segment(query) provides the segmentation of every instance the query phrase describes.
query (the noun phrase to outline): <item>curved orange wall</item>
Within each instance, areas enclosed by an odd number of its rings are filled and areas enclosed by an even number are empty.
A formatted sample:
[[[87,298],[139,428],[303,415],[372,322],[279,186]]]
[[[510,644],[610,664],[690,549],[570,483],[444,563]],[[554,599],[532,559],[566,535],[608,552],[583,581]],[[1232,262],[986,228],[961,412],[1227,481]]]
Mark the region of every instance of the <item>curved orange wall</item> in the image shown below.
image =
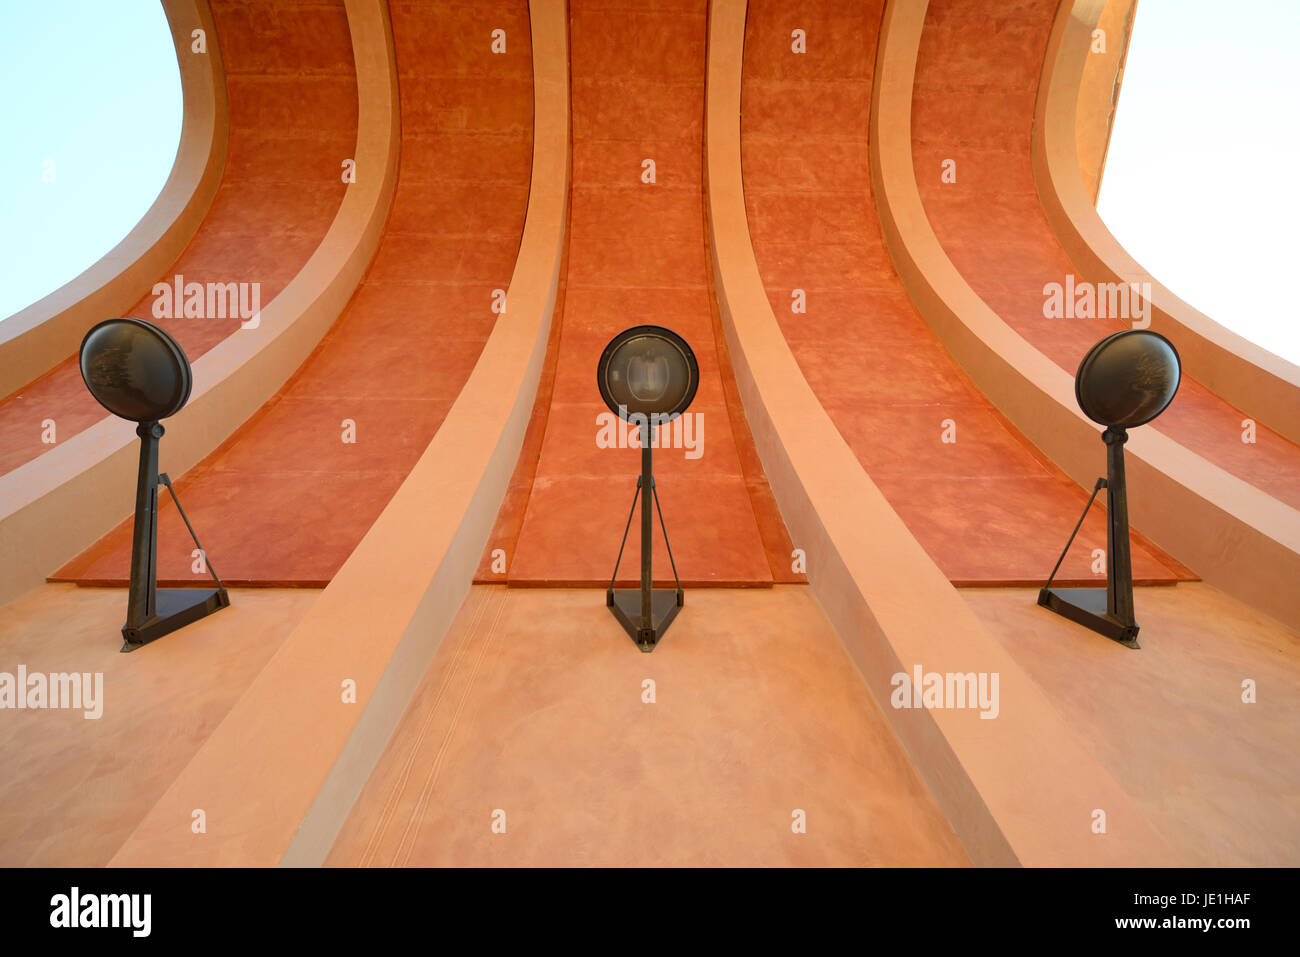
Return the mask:
[[[636,448],[601,447],[601,416],[613,417],[597,393],[594,369],[604,347],[622,329],[642,323],[665,325],[685,336],[700,364],[700,386],[687,416],[696,431],[655,452],[656,483],[678,572],[684,584],[757,585],[802,578],[792,571],[791,547],[752,449],[752,440],[729,383],[730,367],[725,347],[715,336],[705,237],[700,157],[703,115],[707,3],[690,0],[655,9],[629,0],[573,2],[570,7],[574,173],[563,313],[553,358],[555,372],[546,407],[533,413],[546,420],[531,484],[516,486],[517,494],[501,521],[502,536],[491,541],[480,581],[506,581],[513,585],[604,585],[610,581],[639,473],[641,456]],[[631,523],[619,581],[635,582],[640,541],[638,522]],[[672,570],[659,528],[654,531],[655,581],[672,583]],[[505,574],[492,573],[491,549],[504,552]],[[647,160],[654,162],[654,182],[648,182]]]
[[[393,3],[402,132],[398,183],[383,240],[350,305],[288,384],[218,451],[177,482],[177,491],[225,583],[324,586],[345,561],[436,433],[478,358],[495,322],[492,289],[507,287],[520,240],[529,187],[532,120],[528,17],[523,3],[508,1],[469,8]],[[52,577],[96,584],[123,584],[129,571],[132,526],[129,520]],[[160,523],[158,575],[161,583],[183,585],[207,577],[194,571],[188,533],[167,502]],[[490,33],[495,28],[507,31],[506,54],[490,53]],[[451,48],[458,56],[429,57],[428,50]]]
[[[182,127],[174,165],[156,200],[123,240],[85,271],[55,291],[0,322],[0,397],[8,396],[44,374],[78,347],[86,329],[104,317],[118,315],[131,306],[159,272],[180,255],[205,217],[221,179],[226,156],[228,125],[224,70],[208,0],[162,0],[174,41],[180,72],[183,103]],[[209,40],[206,53],[192,51],[194,30],[204,30]]]
[[[987,5],[973,0],[931,0],[917,60],[913,114],[913,140],[916,177],[927,215],[943,248],[974,291],[1014,329],[1071,375],[1086,352],[1102,336],[1127,326],[1113,318],[1045,318],[1044,286],[1075,274],[1075,266],[1057,241],[1041,205],[1032,170],[1031,139],[1040,73],[1057,12],[1057,0],[1044,0],[1019,7],[1014,17],[994,18],[991,32]],[[1176,400],[1152,428],[1292,507],[1300,505],[1300,447],[1262,426],[1253,445],[1242,442],[1244,414],[1217,397],[1189,375],[1185,375]],[[957,183],[942,183],[940,171],[944,159],[957,161]],[[1167,330],[1176,346],[1185,338],[1174,329]]]
[[[1032,71],[1001,70],[1012,50],[1045,37],[1052,24],[1016,17],[994,22],[992,50],[975,49],[981,26],[972,6],[947,3],[932,6],[888,3],[873,97],[872,176],[887,246],[918,309],[974,382],[1020,430],[1082,486],[1090,488],[1103,466],[1097,427],[1082,416],[1073,395],[1072,373],[1046,353],[1053,343],[1034,342],[1032,324],[1067,341],[1055,345],[1081,353],[1093,339],[1082,326],[1093,325],[1097,334],[1116,327],[1110,320],[1053,320],[1043,325],[1043,275],[1034,276],[1031,264],[1036,255],[1060,264],[1065,255],[1055,246],[1032,191],[1030,131],[1035,95]],[[1212,583],[1287,623],[1300,620],[1300,602],[1288,583],[1300,575],[1300,524],[1295,507],[1251,483],[1257,475],[1240,476],[1186,447],[1154,425],[1133,431],[1127,446],[1130,514],[1133,526]],[[996,78],[988,84],[934,85],[932,71],[961,67],[970,72],[980,63]],[[1288,456],[1284,442],[1250,463],[1283,486],[1293,483],[1277,458]],[[944,244],[936,233],[944,216],[967,230]],[[956,183],[942,183],[943,159],[956,161]],[[936,213],[934,193],[941,185],[953,190]],[[997,303],[997,294],[1020,295],[1020,306]],[[928,62],[920,54],[927,36],[932,47]],[[953,137],[964,128],[972,139],[954,143]],[[1032,7],[1046,20],[1051,12],[1041,4]],[[964,53],[952,53],[953,44],[972,44]],[[1241,454],[1224,444],[1223,459]],[[931,179],[922,201],[921,176]],[[1186,386],[1196,412],[1195,386]],[[1037,231],[1032,240],[1014,231]],[[1029,283],[1037,283],[1031,308]],[[1165,418],[1173,418],[1182,394]],[[986,119],[981,127],[966,114]]]
[[[1300,440],[1300,368],[1223,327],[1176,296],[1136,262],[1107,229],[1090,198],[1087,182],[1081,183],[1074,171],[1091,145],[1084,131],[1100,123],[1095,116],[1098,88],[1111,74],[1110,54],[1091,53],[1091,34],[1098,27],[1115,36],[1118,0],[1074,0],[1060,7],[1048,44],[1034,122],[1033,169],[1043,210],[1058,240],[1080,275],[1098,283],[1137,282],[1149,307],[1151,327],[1178,341],[1185,371],[1216,395],[1293,443]]]
[[[360,106],[355,162],[369,173],[347,187],[346,195],[320,244],[280,294],[263,306],[257,327],[224,337],[194,361],[194,383],[188,404],[168,425],[169,437],[162,450],[162,469],[179,476],[220,444],[268,398],[302,361],[341,312],[373,255],[390,204],[397,171],[396,73],[385,6],[378,0],[344,0],[357,76],[351,87]],[[105,416],[38,457],[0,476],[0,595],[14,595],[32,586],[129,512],[136,471],[134,429],[127,421]]]
[[[743,171],[750,232],[769,300],[805,376],[859,460],[930,555],[954,583],[984,585],[1037,584],[1045,580],[1089,496],[1008,423],[964,373],[916,311],[888,256],[873,202],[867,137],[876,46],[861,39],[878,35],[883,2],[848,8],[832,3],[753,2],[749,8],[742,106]],[[1106,547],[1105,515],[1094,509],[1062,568],[1061,582],[1095,584],[1093,549]],[[1193,576],[1139,536],[1134,543],[1134,574],[1141,583],[1168,582]],[[806,53],[791,51],[793,27],[809,32]],[[798,313],[793,307],[795,290],[803,296]]]
[[[357,114],[355,74],[347,16],[342,2],[322,4],[282,0],[273,11],[246,2],[214,1],[213,14],[224,61],[229,109],[229,146],[221,184],[200,229],[178,260],[154,281],[171,283],[178,274],[187,282],[259,282],[261,307],[266,308],[313,253],[333,219],[347,188],[341,177],[341,161],[355,155]],[[51,449],[41,442],[41,420],[54,418],[60,443],[105,417],[104,410],[87,394],[74,355],[0,404],[0,475]],[[158,318],[153,313],[155,299],[151,290],[124,314],[155,321],[178,339],[192,362],[241,327],[238,320],[207,318]]]

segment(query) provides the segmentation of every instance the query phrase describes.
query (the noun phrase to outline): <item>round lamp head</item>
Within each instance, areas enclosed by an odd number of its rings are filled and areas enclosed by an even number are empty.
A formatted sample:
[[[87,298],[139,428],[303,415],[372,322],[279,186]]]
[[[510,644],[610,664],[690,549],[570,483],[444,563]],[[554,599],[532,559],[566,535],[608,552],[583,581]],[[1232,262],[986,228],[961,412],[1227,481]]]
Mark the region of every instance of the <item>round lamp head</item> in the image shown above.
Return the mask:
[[[1158,333],[1148,330],[1128,329],[1113,334],[1097,342],[1083,358],[1076,375],[1075,386],[1076,398],[1081,409],[1092,420],[1107,427],[1130,428],[1147,423],[1162,413],[1172,400],[1180,384],[1181,366],[1179,355],[1170,341]]]
[[[175,414],[185,405],[191,391],[192,373],[187,357],[177,342],[165,331],[149,322],[133,318],[116,318],[100,322],[86,334],[80,349],[80,367],[83,380],[94,398],[113,415],[137,422],[155,422]]]
[[[697,361],[691,348],[681,336],[670,330],[656,325],[642,325],[627,329],[615,337],[605,348],[598,363],[597,381],[600,394],[610,409],[623,418],[636,414],[670,420],[680,415],[691,403],[698,387],[699,373]]]

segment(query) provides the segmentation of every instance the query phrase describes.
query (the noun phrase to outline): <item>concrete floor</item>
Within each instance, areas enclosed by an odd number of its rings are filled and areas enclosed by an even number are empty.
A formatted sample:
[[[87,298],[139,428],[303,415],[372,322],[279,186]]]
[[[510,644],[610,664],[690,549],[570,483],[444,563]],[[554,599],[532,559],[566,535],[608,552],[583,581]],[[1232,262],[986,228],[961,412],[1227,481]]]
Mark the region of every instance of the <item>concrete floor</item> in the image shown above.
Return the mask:
[[[808,587],[791,585],[767,590],[692,590],[680,616],[652,655],[639,653],[605,608],[601,591],[474,587],[337,841],[328,862],[339,865],[957,865],[969,860],[889,727]],[[806,834],[791,832],[795,809],[806,812]],[[655,681],[655,703],[643,702],[643,682]],[[493,833],[493,814],[504,811],[506,833]]]
[[[1300,635],[1201,582],[1139,589],[1135,597],[1141,650],[1131,650],[1038,607],[1032,589],[964,589],[967,603],[1046,692],[1092,754],[1138,804],[1176,852],[1180,866],[1300,865]],[[1256,682],[1257,704],[1242,703],[1242,681]]]
[[[478,586],[470,594],[336,843],[331,864],[682,864],[966,864],[967,859],[806,586],[688,592],[686,607],[654,654],[640,655],[609,615],[597,590],[541,590]],[[1048,695],[1088,749],[1142,809],[1185,865],[1295,865],[1300,862],[1300,636],[1200,582],[1137,590],[1142,649],[1131,651],[1038,608],[1028,589],[967,589],[965,600]],[[125,591],[50,584],[0,608],[0,672],[103,672],[104,716],[88,721],[80,711],[8,710],[0,726],[0,865],[99,865],[107,861],[189,761],[319,594],[311,589],[236,589],[231,608],[128,656],[118,653]],[[1255,680],[1258,703],[1241,702],[1241,681]],[[790,831],[794,809],[807,812],[807,834]],[[492,833],[492,814],[505,811],[506,833]],[[655,680],[655,702],[642,702],[644,679]]]
[[[231,590],[231,607],[130,654],[119,653],[126,601],[125,589],[80,588],[69,584],[48,584],[0,608],[0,671],[15,675],[20,664],[32,672],[86,672],[103,674],[103,716],[87,720],[82,710],[5,710],[0,717],[0,866],[97,866],[105,864],[215,728],[320,592],[312,589]]]

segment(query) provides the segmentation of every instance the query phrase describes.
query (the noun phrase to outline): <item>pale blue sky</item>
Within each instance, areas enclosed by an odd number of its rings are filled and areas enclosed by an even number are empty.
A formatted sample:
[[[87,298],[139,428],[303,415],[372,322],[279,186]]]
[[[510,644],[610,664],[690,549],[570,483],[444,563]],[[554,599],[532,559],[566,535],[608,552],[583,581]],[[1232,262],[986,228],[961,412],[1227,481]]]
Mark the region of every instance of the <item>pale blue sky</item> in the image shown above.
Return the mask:
[[[153,202],[169,174],[179,141],[182,103],[178,64],[166,17],[158,0],[0,0],[0,130],[5,130],[0,156],[0,318],[11,315],[75,277],[123,239]],[[53,161],[54,183],[42,182],[46,161]]]
[[[1300,253],[1300,191],[1294,166],[1300,155],[1300,3],[1294,0],[1139,0],[1098,206],[1106,225],[1139,263],[1170,290],[1223,325],[1293,362],[1300,363],[1300,299],[1290,293]]]

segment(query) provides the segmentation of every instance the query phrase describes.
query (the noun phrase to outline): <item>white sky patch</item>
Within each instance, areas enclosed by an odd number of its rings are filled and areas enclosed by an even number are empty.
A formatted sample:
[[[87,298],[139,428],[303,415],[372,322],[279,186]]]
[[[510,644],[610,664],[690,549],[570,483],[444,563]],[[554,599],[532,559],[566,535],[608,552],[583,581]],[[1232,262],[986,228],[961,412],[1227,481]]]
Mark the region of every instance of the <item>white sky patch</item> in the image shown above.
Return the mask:
[[[1220,324],[1292,362],[1300,363],[1300,263],[1300,185],[1296,165],[1300,160],[1300,78],[1295,52],[1300,46],[1300,4],[1292,0],[1239,0],[1231,4],[1201,0],[1139,0],[1098,206],[1103,221],[1138,262],[1170,290]]]
[[[32,3],[0,2],[0,190],[0,321],[60,287],[98,260],[130,232],[159,194],[174,162],[181,129],[182,98],[177,57],[166,16],[158,0],[42,0]],[[52,161],[54,182],[42,181]]]

